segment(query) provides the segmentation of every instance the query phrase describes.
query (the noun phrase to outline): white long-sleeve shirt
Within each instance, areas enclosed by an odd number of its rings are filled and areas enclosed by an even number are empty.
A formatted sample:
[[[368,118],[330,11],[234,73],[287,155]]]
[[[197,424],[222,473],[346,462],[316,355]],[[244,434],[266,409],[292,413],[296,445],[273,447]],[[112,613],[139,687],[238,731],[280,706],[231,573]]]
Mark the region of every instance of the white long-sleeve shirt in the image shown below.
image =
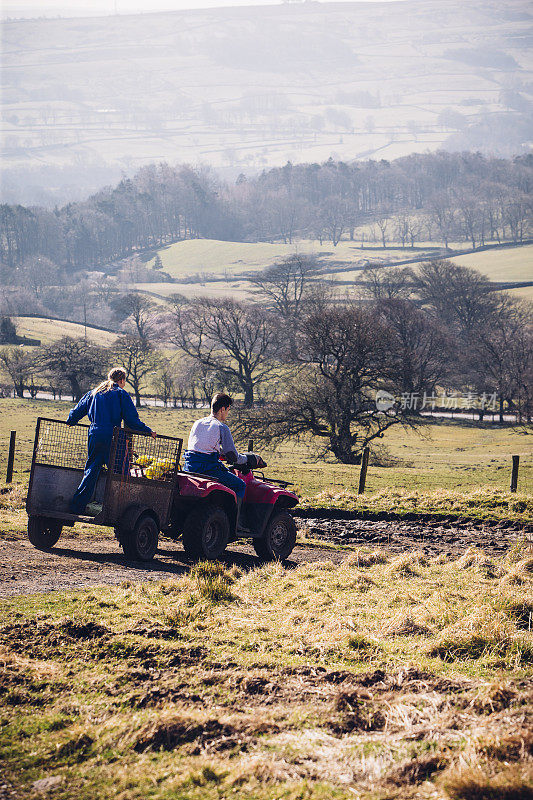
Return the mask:
[[[237,452],[229,427],[224,423],[221,422],[212,415],[209,416],[196,421],[193,425],[188,439],[187,450],[201,453],[210,454],[215,453],[224,455],[229,462],[239,465],[247,465],[247,456]]]

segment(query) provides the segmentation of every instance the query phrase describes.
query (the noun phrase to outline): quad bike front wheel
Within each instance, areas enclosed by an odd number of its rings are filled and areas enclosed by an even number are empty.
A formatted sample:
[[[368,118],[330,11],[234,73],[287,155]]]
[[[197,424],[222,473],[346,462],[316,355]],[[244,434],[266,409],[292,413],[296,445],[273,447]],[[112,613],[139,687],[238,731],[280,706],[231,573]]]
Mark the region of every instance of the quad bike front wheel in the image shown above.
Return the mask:
[[[286,510],[274,512],[268,524],[262,537],[253,539],[253,545],[257,555],[263,560],[286,560],[291,553],[296,543],[296,526],[292,515]]]
[[[52,518],[42,517],[32,515],[28,519],[27,531],[29,540],[34,547],[41,550],[47,550],[53,547],[59,539],[62,531],[62,524],[58,521]]]
[[[183,528],[183,545],[186,555],[193,560],[216,560],[222,556],[228,543],[230,530],[228,517],[223,508],[208,503],[195,509],[187,516]]]

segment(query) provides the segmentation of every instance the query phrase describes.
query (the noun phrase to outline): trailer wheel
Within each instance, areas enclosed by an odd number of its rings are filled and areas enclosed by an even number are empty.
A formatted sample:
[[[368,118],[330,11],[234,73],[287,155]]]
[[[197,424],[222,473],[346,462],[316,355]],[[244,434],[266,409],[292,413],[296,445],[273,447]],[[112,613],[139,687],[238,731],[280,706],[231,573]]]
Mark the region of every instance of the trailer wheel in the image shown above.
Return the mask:
[[[203,559],[208,560],[215,560],[222,556],[228,543],[229,537],[229,523],[227,515],[223,508],[209,504],[196,507],[187,517],[184,524],[182,537],[184,550],[187,556],[193,560]]]
[[[274,512],[268,524],[262,537],[253,539],[253,545],[257,555],[263,560],[286,560],[291,553],[296,543],[296,526],[292,516],[287,510]]]
[[[41,550],[48,550],[56,544],[60,537],[63,525],[58,521],[51,518],[34,516],[30,516],[28,520],[27,532],[29,540],[34,547]]]
[[[122,529],[119,533],[119,540],[125,555],[128,559],[147,562],[152,560],[157,550],[158,545],[159,529],[157,522],[152,515],[147,513],[141,515],[131,530],[126,530]]]

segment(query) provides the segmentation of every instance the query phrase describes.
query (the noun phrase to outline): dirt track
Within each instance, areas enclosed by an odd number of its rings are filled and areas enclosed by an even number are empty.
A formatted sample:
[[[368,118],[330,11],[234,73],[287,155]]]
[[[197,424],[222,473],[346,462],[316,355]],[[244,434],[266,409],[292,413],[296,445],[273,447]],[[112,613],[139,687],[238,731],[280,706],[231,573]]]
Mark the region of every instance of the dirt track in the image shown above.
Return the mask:
[[[116,585],[126,581],[160,580],[184,573],[190,566],[179,543],[163,538],[156,558],[149,564],[127,561],[111,532],[90,538],[66,528],[56,547],[47,553],[36,550],[22,534],[0,533],[0,597],[105,585]],[[508,549],[520,535],[519,531],[487,526],[466,526],[389,521],[302,519],[297,521],[299,527],[316,540],[353,547],[365,546],[395,552],[413,549],[422,549],[429,555],[445,554],[455,557],[472,545],[482,547],[489,555],[500,555]],[[297,546],[287,565],[326,559],[338,564],[345,556],[347,551],[316,546]],[[252,547],[243,543],[230,545],[226,557],[227,562],[250,568],[260,563]]]

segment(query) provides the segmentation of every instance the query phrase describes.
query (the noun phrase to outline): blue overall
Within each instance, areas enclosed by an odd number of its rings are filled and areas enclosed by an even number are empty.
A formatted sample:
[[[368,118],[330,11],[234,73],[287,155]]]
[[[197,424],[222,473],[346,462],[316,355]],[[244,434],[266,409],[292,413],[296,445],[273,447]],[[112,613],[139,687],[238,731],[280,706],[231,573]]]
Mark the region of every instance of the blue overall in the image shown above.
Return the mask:
[[[109,457],[114,428],[121,425],[122,419],[128,428],[150,434],[152,430],[142,422],[131,399],[125,390],[114,384],[110,391],[94,394],[89,392],[83,396],[75,408],[70,411],[67,421],[68,425],[74,425],[87,414],[91,424],[88,433],[88,457],[85,465],[83,478],[71,501],[70,509],[73,514],[81,514],[93,495],[103,463],[109,465]]]
[[[244,498],[246,487],[245,482],[232,472],[226,468],[219,459],[218,453],[203,453],[190,450],[186,450],[184,456],[184,471],[189,472],[196,472],[213,477],[221,483],[234,491],[238,498]]]

